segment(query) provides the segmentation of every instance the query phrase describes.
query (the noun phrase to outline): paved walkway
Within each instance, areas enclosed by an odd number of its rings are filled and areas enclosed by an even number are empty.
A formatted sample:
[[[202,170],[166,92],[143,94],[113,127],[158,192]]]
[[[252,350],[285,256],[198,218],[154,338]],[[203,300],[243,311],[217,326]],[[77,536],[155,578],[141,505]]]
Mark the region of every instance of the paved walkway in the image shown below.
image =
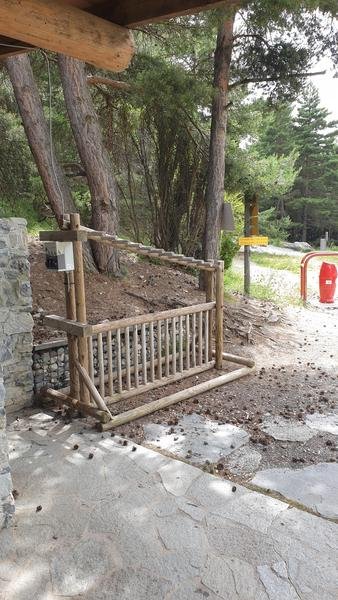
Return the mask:
[[[19,492],[15,526],[0,533],[0,600],[53,600],[61,597],[86,600],[338,600],[338,525],[330,521],[298,510],[285,503],[209,475],[190,465],[169,458],[150,450],[108,435],[79,431],[81,424],[61,425],[42,413],[9,426],[9,439],[15,489]]]

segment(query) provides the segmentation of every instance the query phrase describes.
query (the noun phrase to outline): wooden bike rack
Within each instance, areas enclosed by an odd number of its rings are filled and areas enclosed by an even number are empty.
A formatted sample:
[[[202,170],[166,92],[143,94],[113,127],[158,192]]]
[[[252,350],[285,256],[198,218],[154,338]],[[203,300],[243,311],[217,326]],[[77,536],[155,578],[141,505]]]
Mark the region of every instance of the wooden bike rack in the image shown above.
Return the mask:
[[[68,340],[69,356],[70,386],[61,390],[47,389],[47,395],[59,402],[77,409],[83,414],[93,416],[98,420],[100,429],[105,430],[121,425],[249,374],[254,370],[254,362],[247,358],[223,353],[224,261],[204,261],[121,239],[113,235],[81,227],[78,213],[65,220],[67,229],[54,232],[40,232],[40,241],[72,241],[74,253],[74,271],[65,273],[66,319],[55,315],[45,316],[45,325],[66,332]],[[206,275],[206,299],[205,303],[94,324],[87,323],[82,248],[82,242],[91,240],[159,260],[205,271]],[[222,370],[224,361],[236,363],[242,367],[191,387],[115,415],[110,411],[116,403],[214,368]]]

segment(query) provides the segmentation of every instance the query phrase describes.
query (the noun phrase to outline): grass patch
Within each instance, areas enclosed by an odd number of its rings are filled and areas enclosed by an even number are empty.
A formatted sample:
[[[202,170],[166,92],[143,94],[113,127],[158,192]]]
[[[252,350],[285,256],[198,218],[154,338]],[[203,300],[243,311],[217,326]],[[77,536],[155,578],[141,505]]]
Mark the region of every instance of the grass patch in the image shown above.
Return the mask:
[[[38,236],[39,231],[44,230],[54,230],[58,228],[54,218],[39,219],[37,213],[29,203],[26,204],[22,203],[19,205],[14,204],[10,206],[0,199],[0,218],[22,218],[27,220],[27,230],[30,235],[34,236]]]
[[[259,253],[251,252],[251,258],[252,262],[261,266],[273,269],[282,270],[286,270],[298,274],[300,270],[300,258],[291,256],[271,255],[267,253]]]
[[[225,270],[224,281],[225,295],[228,296],[234,293],[243,293],[243,287],[244,283],[242,274],[231,269]],[[250,297],[262,300],[266,300],[271,301],[276,303],[280,300],[275,292],[271,289],[269,285],[255,282],[251,284],[250,289]]]

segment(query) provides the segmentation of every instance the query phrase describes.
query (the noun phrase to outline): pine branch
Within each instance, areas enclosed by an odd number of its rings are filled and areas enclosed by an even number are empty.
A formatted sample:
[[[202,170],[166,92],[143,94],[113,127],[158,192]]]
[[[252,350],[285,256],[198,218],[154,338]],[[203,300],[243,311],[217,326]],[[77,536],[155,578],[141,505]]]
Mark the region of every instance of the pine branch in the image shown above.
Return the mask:
[[[111,87],[111,88],[126,91],[130,91],[131,87],[129,83],[117,80],[113,80],[107,77],[100,76],[96,76],[90,75],[92,76],[87,76],[87,83],[91,85],[105,85]]]
[[[300,78],[317,76],[326,74],[326,71],[320,71],[316,72],[296,73],[289,73],[289,74],[277,77],[253,78],[245,78],[229,85],[229,90],[239,86],[244,85],[251,83],[259,83],[279,81],[286,81],[291,78]]]

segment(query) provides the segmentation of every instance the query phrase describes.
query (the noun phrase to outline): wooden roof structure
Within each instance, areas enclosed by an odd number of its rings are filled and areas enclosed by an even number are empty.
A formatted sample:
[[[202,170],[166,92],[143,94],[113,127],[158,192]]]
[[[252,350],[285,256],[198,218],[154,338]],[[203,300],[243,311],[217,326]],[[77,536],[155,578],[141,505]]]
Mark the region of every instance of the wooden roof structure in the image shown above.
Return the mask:
[[[189,14],[224,5],[236,4],[236,0],[217,1],[213,0],[0,0],[0,58],[17,53],[28,51],[37,47],[70,55],[100,67],[116,71],[123,71],[129,64],[134,52],[133,36],[130,30],[141,25],[160,21],[180,15]]]

